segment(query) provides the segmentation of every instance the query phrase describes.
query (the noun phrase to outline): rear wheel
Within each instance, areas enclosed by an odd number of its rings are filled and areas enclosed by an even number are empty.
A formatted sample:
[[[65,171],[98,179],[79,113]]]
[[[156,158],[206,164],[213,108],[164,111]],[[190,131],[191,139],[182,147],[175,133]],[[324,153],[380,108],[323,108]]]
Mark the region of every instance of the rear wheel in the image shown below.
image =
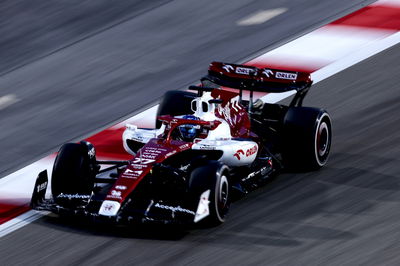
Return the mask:
[[[59,203],[67,201],[85,199],[89,198],[81,195],[90,195],[93,189],[96,170],[94,148],[88,143],[83,143],[79,144],[75,143],[67,143],[61,147],[55,161],[53,168],[51,185],[53,198]]]
[[[160,103],[157,112],[157,116],[168,115],[174,116],[192,114],[193,112],[191,109],[191,101],[196,97],[195,93],[184,91],[169,91],[164,94],[163,98]],[[158,129],[161,125],[161,121],[156,120],[156,126]]]
[[[330,152],[332,135],[331,122],[330,116],[325,110],[307,107],[290,107],[285,115],[284,124],[283,157],[286,168],[293,170],[315,170],[320,168],[327,163]]]
[[[210,161],[205,165],[197,168],[192,171],[189,182],[189,194],[192,199],[194,208],[196,211],[201,200],[202,202],[207,204],[207,199],[201,199],[201,197],[208,196],[208,201],[209,215],[199,220],[203,223],[214,226],[223,223],[225,220],[230,207],[230,188],[228,172],[228,167],[216,161]],[[196,218],[197,219],[201,218],[201,214]]]

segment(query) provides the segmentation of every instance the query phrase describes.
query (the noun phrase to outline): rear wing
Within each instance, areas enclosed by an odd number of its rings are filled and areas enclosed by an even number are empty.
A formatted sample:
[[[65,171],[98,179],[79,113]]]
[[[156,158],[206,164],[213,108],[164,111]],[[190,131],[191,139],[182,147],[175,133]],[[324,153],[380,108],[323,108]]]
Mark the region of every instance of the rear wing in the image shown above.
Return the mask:
[[[284,92],[292,90],[300,91],[310,87],[312,83],[310,73],[290,71],[266,68],[259,68],[251,66],[231,64],[219,62],[212,62],[209,67],[207,76],[206,76],[201,80],[208,80],[218,85],[233,88],[244,90],[264,92],[272,93],[277,92]]]

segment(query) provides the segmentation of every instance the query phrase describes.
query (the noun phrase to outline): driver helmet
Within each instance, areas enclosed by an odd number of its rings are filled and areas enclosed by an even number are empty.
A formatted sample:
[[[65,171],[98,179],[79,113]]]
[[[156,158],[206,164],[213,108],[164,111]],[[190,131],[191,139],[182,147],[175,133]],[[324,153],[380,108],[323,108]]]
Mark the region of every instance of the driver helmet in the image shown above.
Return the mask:
[[[179,126],[179,130],[181,137],[183,141],[191,142],[196,138],[199,136],[201,127],[200,125],[186,124]],[[192,115],[186,115],[182,117],[183,119],[194,120],[199,120],[201,119],[197,117]]]

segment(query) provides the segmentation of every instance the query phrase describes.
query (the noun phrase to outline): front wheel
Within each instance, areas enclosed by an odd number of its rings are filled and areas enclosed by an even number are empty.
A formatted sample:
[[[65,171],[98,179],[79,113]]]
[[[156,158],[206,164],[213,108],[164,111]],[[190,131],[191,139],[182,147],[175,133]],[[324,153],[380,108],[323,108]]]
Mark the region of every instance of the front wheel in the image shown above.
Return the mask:
[[[53,168],[51,184],[53,198],[58,203],[63,204],[66,202],[78,202],[82,199],[88,199],[92,192],[94,184],[95,174],[96,176],[95,154],[93,146],[87,142],[82,143],[68,143],[63,145],[60,149],[56,158]]]
[[[197,168],[192,171],[189,182],[189,194],[192,199],[194,207],[197,211],[195,219],[195,223],[200,221],[203,223],[214,226],[225,222],[226,216],[230,207],[230,188],[228,167],[217,161],[210,161],[205,165]],[[203,207],[208,206],[208,212]]]

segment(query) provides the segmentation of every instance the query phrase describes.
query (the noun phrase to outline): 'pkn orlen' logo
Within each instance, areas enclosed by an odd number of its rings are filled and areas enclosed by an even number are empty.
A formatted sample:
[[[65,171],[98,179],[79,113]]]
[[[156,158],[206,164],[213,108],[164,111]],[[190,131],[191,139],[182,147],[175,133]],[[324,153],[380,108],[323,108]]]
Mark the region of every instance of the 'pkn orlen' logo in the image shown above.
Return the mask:
[[[247,149],[246,153],[241,149],[237,150],[235,154],[232,156],[234,156],[239,160],[241,160],[241,155],[246,155],[244,156],[248,157],[256,153],[257,151],[257,145],[255,145],[255,146],[249,149]]]
[[[234,70],[234,67],[230,65],[226,65],[222,67],[226,72],[230,73],[231,70]]]
[[[269,78],[271,74],[273,77],[274,72],[273,71],[269,69],[265,69],[262,73],[267,77]]]
[[[236,67],[235,73],[245,75],[250,75],[250,74],[253,70],[254,69],[241,67]]]
[[[240,154],[244,155],[244,151],[240,149],[238,150],[237,150],[235,154],[233,156],[237,157],[238,160],[242,159],[240,158]]]
[[[297,78],[297,74],[293,73],[281,72],[276,72],[276,73],[275,77],[279,79],[296,80]]]

